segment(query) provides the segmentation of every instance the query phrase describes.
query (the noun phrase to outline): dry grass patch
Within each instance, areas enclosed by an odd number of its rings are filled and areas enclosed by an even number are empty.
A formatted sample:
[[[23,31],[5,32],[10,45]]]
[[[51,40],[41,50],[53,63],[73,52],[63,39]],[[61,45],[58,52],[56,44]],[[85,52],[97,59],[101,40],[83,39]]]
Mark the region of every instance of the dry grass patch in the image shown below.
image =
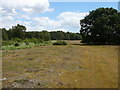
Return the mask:
[[[79,41],[67,41],[68,45],[66,46],[55,46],[51,45],[47,46],[41,46],[35,47],[28,49],[15,50],[5,51],[3,53],[3,77],[7,78],[7,80],[3,82],[3,87],[7,87],[13,83],[13,87],[23,87],[29,88],[27,87],[46,88],[44,87],[50,88],[48,87],[55,88],[105,88],[117,88],[118,86],[118,46],[90,46],[80,45]],[[29,80],[23,84],[19,84],[13,81],[15,81],[16,80]],[[31,79],[33,82],[33,84],[31,84]],[[15,83],[17,84],[14,86],[14,82]],[[27,82],[27,86],[25,86],[26,84]]]

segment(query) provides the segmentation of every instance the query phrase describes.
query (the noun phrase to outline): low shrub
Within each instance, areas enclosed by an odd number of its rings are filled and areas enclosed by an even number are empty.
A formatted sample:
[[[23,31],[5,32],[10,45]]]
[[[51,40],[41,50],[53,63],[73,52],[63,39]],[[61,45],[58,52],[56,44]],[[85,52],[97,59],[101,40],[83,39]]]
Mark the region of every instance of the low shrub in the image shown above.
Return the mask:
[[[15,43],[14,46],[20,46],[20,44],[19,43]]]
[[[14,44],[14,42],[12,41],[2,41],[2,45],[5,46]]]
[[[26,45],[29,45],[29,42],[25,42]]]
[[[54,42],[53,45],[66,45],[68,44],[64,41],[56,41],[58,42]]]
[[[19,38],[14,38],[12,39],[11,40],[11,41],[18,42],[22,42],[23,40]]]

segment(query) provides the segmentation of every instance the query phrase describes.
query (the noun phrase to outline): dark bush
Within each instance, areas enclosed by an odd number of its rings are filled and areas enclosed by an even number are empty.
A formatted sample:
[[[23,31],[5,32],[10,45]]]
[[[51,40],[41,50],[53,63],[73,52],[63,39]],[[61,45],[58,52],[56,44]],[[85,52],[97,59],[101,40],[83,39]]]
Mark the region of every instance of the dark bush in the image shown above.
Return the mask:
[[[20,44],[19,43],[15,43],[14,46],[19,46]]]
[[[11,40],[15,42],[22,42],[22,39],[18,38],[12,38]]]
[[[29,45],[29,42],[24,43],[27,45]]]
[[[66,45],[68,44],[64,41],[58,41],[54,43],[52,44],[54,45]]]

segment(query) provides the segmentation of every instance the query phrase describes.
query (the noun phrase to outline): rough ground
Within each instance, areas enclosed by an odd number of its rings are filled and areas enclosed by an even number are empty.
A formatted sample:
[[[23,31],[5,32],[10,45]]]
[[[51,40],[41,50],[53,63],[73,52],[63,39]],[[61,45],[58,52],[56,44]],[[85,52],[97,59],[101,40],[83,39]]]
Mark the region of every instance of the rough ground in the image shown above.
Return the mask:
[[[65,46],[55,46],[51,45],[47,46],[34,47],[29,49],[13,50],[7,51],[3,51],[3,61],[2,59],[3,67],[3,78],[7,78],[3,83],[3,87],[8,87],[17,88],[15,87],[22,88],[72,88],[117,88],[118,86],[118,46],[97,46],[79,45],[79,41],[68,41],[69,45]]]

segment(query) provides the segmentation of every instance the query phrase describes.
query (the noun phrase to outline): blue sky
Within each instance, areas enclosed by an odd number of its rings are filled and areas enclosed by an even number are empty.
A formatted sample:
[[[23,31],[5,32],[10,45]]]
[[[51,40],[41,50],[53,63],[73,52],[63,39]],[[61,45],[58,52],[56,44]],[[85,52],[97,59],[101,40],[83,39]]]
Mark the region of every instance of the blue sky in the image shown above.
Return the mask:
[[[53,19],[57,19],[55,17],[59,15],[60,13],[65,12],[77,12],[75,11],[82,12],[88,12],[96,9],[102,7],[111,7],[115,9],[118,9],[118,3],[116,2],[50,2],[50,6],[51,8],[55,8],[54,12],[47,12],[39,15],[43,16],[47,16]]]
[[[27,31],[40,31],[44,30],[53,31],[61,30],[67,32],[67,31],[74,32],[79,32],[80,28],[80,26],[79,24],[81,19],[82,19],[87,15],[89,14],[89,11],[91,11],[101,7],[111,7],[115,9],[118,9],[118,2],[50,2],[47,0],[36,0],[38,1],[32,0],[25,0],[27,1],[21,0],[21,2],[17,2],[17,0],[11,0],[11,4],[9,1],[8,3],[3,1],[2,2],[2,7],[0,7],[0,11],[2,12],[2,17],[0,17],[0,21],[1,19],[2,21],[0,24],[0,26],[8,29],[15,25],[19,23],[20,24],[24,25],[27,27]],[[11,5],[12,4],[14,5]]]

